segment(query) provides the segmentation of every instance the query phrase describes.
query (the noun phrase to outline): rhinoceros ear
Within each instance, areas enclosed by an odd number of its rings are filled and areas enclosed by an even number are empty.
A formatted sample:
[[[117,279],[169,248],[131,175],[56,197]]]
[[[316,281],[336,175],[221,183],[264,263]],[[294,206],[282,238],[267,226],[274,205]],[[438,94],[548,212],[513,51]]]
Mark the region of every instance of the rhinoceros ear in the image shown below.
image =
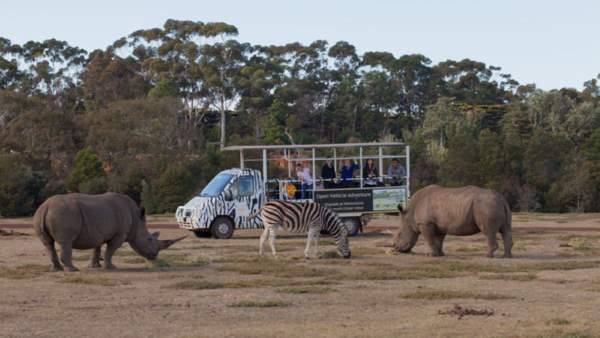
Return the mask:
[[[398,205],[397,207],[401,214],[404,214],[405,212],[402,206],[402,204],[398,204]]]
[[[153,231],[152,236],[156,239],[158,239],[160,235],[160,232],[158,231],[154,232]]]

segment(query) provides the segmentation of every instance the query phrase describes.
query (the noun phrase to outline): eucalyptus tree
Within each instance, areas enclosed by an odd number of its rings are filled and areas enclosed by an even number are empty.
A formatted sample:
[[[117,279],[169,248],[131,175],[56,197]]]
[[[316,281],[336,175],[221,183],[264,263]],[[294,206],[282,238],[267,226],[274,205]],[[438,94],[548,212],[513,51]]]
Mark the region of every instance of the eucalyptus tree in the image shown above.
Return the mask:
[[[320,122],[321,128],[327,128],[329,139],[342,142],[351,137],[356,137],[359,124],[359,117],[364,108],[364,98],[359,70],[361,65],[361,61],[354,46],[344,41],[340,41],[329,48],[328,54],[329,58],[333,61],[333,65],[330,70],[328,93],[328,99],[327,110]]]
[[[230,82],[230,76],[234,76],[240,61],[245,45],[225,38],[238,35],[237,28],[222,22],[208,23],[189,21],[170,20],[165,21],[163,28],[155,28],[133,32],[116,47],[130,47],[141,64],[144,74],[154,87],[151,93],[155,96],[177,96],[182,98],[186,106],[185,115],[188,124],[195,127],[201,124],[206,113],[220,102],[219,109],[221,116],[221,144],[224,144],[225,131],[225,102],[231,102],[236,96],[232,94],[234,86]]]
[[[246,62],[240,70],[236,83],[239,91],[240,99],[236,109],[240,112],[245,112],[245,114],[238,114],[238,119],[242,119],[248,127],[253,125],[254,138],[259,139],[265,135],[265,126],[269,107],[273,104],[275,91],[282,84],[284,73],[284,67],[282,59],[268,47],[262,46],[253,46],[248,55]],[[249,133],[249,128],[238,128],[238,133],[244,135]]]

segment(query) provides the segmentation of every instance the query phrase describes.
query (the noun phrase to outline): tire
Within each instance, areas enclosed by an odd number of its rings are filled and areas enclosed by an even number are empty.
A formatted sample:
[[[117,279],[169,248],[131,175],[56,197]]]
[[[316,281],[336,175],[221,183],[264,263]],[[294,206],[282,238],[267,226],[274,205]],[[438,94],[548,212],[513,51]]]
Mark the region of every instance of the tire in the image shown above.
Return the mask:
[[[201,229],[203,230],[197,230],[193,231],[194,235],[198,238],[210,238],[212,235],[210,231],[211,230],[205,229]]]
[[[232,220],[227,217],[217,217],[212,223],[210,228],[210,232],[213,238],[218,239],[228,239],[232,237],[234,230],[234,226]]]
[[[348,236],[355,236],[359,233],[361,226],[361,221],[359,217],[345,217],[347,218],[342,218],[342,220],[346,226],[348,231]]]

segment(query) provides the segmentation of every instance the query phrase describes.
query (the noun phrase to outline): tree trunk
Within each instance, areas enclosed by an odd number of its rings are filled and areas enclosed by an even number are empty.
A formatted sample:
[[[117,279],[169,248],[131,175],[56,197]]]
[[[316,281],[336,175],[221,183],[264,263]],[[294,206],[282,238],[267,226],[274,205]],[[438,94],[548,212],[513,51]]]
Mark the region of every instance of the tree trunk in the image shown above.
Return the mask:
[[[220,147],[221,149],[225,147],[225,142],[226,122],[226,113],[224,105],[224,95],[222,95],[221,98],[221,111],[220,132]]]

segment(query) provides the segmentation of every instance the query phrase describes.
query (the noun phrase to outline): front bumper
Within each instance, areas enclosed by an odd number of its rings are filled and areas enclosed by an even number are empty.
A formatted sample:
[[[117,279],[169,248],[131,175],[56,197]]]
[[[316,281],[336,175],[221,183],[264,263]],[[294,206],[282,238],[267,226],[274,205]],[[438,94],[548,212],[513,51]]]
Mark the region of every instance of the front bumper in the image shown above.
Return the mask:
[[[199,223],[200,218],[199,215],[200,213],[198,209],[194,208],[195,209],[185,208],[181,206],[178,207],[175,215],[178,225],[180,228],[188,230],[205,229],[208,227],[200,222]]]

